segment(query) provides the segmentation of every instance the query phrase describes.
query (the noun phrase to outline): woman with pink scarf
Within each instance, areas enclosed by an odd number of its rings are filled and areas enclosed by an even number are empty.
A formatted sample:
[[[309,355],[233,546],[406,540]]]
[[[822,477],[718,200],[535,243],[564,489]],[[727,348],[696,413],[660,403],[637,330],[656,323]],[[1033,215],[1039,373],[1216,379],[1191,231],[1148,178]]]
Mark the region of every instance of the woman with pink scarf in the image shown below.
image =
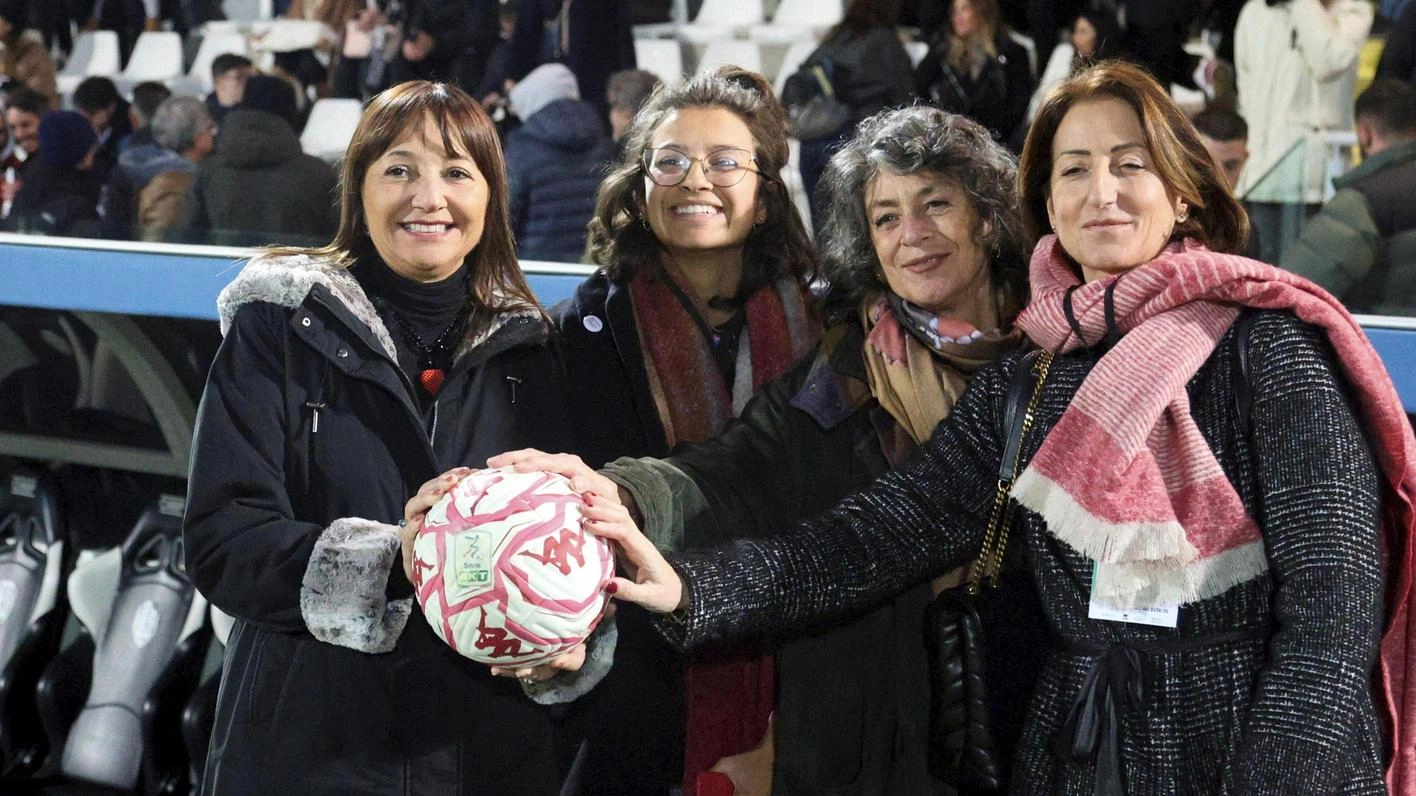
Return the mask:
[[[1030,262],[1032,302],[1016,321],[1041,352],[1006,357],[979,372],[952,413],[904,466],[792,533],[664,560],[609,495],[592,495],[586,527],[618,543],[629,570],[606,590],[662,614],[661,631],[682,647],[857,613],[916,583],[1020,539],[1044,602],[1056,644],[1039,652],[1028,721],[1010,780],[1010,792],[1024,794],[1414,794],[1411,731],[1416,704],[1403,690],[1416,639],[1409,640],[1416,443],[1390,379],[1357,324],[1334,298],[1303,279],[1241,256],[1249,223],[1187,119],[1148,73],[1127,64],[1105,63],[1079,73],[1048,96],[1026,141],[1018,176],[1025,218],[1041,237]],[[1018,474],[1009,487],[999,464],[1007,457]],[[1028,422],[1008,423],[1010,406]]]

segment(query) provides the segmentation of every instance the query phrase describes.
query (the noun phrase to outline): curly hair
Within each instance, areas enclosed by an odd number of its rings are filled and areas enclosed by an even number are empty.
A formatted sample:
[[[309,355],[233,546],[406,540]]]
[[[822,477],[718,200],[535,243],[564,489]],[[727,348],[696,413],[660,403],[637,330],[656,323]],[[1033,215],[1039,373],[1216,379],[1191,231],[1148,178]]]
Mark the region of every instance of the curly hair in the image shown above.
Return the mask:
[[[726,66],[711,74],[698,74],[675,84],[658,87],[638,113],[625,137],[624,155],[598,188],[594,215],[587,230],[591,257],[614,279],[628,278],[638,269],[658,269],[663,244],[642,219],[646,197],[641,155],[648,148],[654,133],[671,113],[688,108],[722,108],[738,116],[752,134],[760,178],[757,199],[765,214],[765,222],[752,228],[745,242],[739,296],[747,296],[764,284],[789,275],[804,286],[815,277],[816,259],[811,240],[782,182],[780,173],[789,158],[786,115],[763,76],[734,66]]]
[[[828,302],[833,317],[853,313],[867,295],[887,289],[872,238],[864,201],[870,183],[882,169],[901,176],[922,173],[939,175],[957,183],[970,198],[978,222],[973,241],[990,256],[989,268],[992,285],[1002,294],[1001,310],[1015,312],[1025,304],[1028,296],[1026,264],[1030,247],[1017,206],[1015,162],[1012,155],[992,138],[989,131],[971,119],[926,105],[883,111],[860,122],[854,134],[829,162],[817,190],[825,205],[820,251],[823,273],[830,283]]]

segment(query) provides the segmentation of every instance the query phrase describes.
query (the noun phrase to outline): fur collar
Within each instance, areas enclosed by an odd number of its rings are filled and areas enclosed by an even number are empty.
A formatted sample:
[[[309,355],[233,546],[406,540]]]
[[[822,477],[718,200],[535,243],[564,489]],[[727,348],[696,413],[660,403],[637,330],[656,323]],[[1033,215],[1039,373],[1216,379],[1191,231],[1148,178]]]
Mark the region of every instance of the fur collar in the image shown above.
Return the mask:
[[[262,254],[253,258],[218,296],[217,303],[222,335],[227,332],[238,310],[244,305],[255,302],[266,302],[290,309],[300,306],[316,284],[321,285],[374,334],[386,354],[396,363],[397,353],[391,335],[362,288],[346,268],[336,265],[333,260],[305,254]],[[484,343],[511,320],[522,317],[540,318],[542,313],[532,310],[517,310],[502,313],[479,333],[464,340],[455,356],[460,357]]]

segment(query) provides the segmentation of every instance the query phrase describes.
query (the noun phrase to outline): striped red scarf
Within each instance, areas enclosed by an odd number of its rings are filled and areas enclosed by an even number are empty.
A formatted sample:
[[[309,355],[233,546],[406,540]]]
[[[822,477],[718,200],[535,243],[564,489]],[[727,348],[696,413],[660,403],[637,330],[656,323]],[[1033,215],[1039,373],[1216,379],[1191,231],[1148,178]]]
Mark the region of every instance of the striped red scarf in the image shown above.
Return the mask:
[[[1406,722],[1416,720],[1416,689],[1407,697],[1407,673],[1416,662],[1416,612],[1411,611],[1413,498],[1416,493],[1416,441],[1390,377],[1358,324],[1334,297],[1303,278],[1247,258],[1212,252],[1192,240],[1171,245],[1153,260],[1124,274],[1080,284],[1053,234],[1038,243],[1029,268],[1033,299],[1016,323],[1038,345],[1061,353],[1095,343],[1107,335],[1106,296],[1110,290],[1115,324],[1125,334],[1098,362],[1013,489],[1017,500],[1046,519],[1049,532],[1098,563],[1095,588],[1099,596],[1130,604],[1186,603],[1214,596],[1265,571],[1268,565],[1259,532],[1190,415],[1185,385],[1209,356],[1242,307],[1288,311],[1323,330],[1356,397],[1361,417],[1383,477],[1383,548],[1389,552],[1387,579],[1394,584],[1381,651],[1382,679],[1397,751],[1387,777],[1393,793],[1416,794],[1416,744]],[[1077,339],[1063,307],[1070,290],[1073,314],[1086,340]]]
[[[669,445],[706,440],[718,434],[754,392],[783,373],[813,350],[821,330],[806,309],[803,293],[794,281],[786,278],[757,290],[745,301],[746,326],[741,333],[736,384],[727,385],[696,322],[659,276],[639,271],[630,282],[635,316],[646,351],[646,365]],[[729,644],[714,646],[692,657],[685,671],[685,794],[696,794],[696,778],[722,758],[752,749],[763,739],[775,701],[775,670],[771,655],[757,655],[754,646]]]

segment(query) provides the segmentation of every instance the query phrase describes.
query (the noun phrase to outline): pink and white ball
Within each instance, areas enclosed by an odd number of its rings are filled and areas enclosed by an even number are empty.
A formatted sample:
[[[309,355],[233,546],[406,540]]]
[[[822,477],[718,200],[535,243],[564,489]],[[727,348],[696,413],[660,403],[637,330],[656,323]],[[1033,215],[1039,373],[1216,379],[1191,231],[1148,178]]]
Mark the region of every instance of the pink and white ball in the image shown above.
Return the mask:
[[[498,666],[536,666],[582,642],[599,623],[607,597],[602,589],[614,574],[613,556],[606,542],[580,528],[582,500],[561,475],[540,472],[520,473],[505,469],[475,471],[456,484],[428,513],[414,543],[414,587],[420,606],[433,629],[449,646],[470,659]]]

